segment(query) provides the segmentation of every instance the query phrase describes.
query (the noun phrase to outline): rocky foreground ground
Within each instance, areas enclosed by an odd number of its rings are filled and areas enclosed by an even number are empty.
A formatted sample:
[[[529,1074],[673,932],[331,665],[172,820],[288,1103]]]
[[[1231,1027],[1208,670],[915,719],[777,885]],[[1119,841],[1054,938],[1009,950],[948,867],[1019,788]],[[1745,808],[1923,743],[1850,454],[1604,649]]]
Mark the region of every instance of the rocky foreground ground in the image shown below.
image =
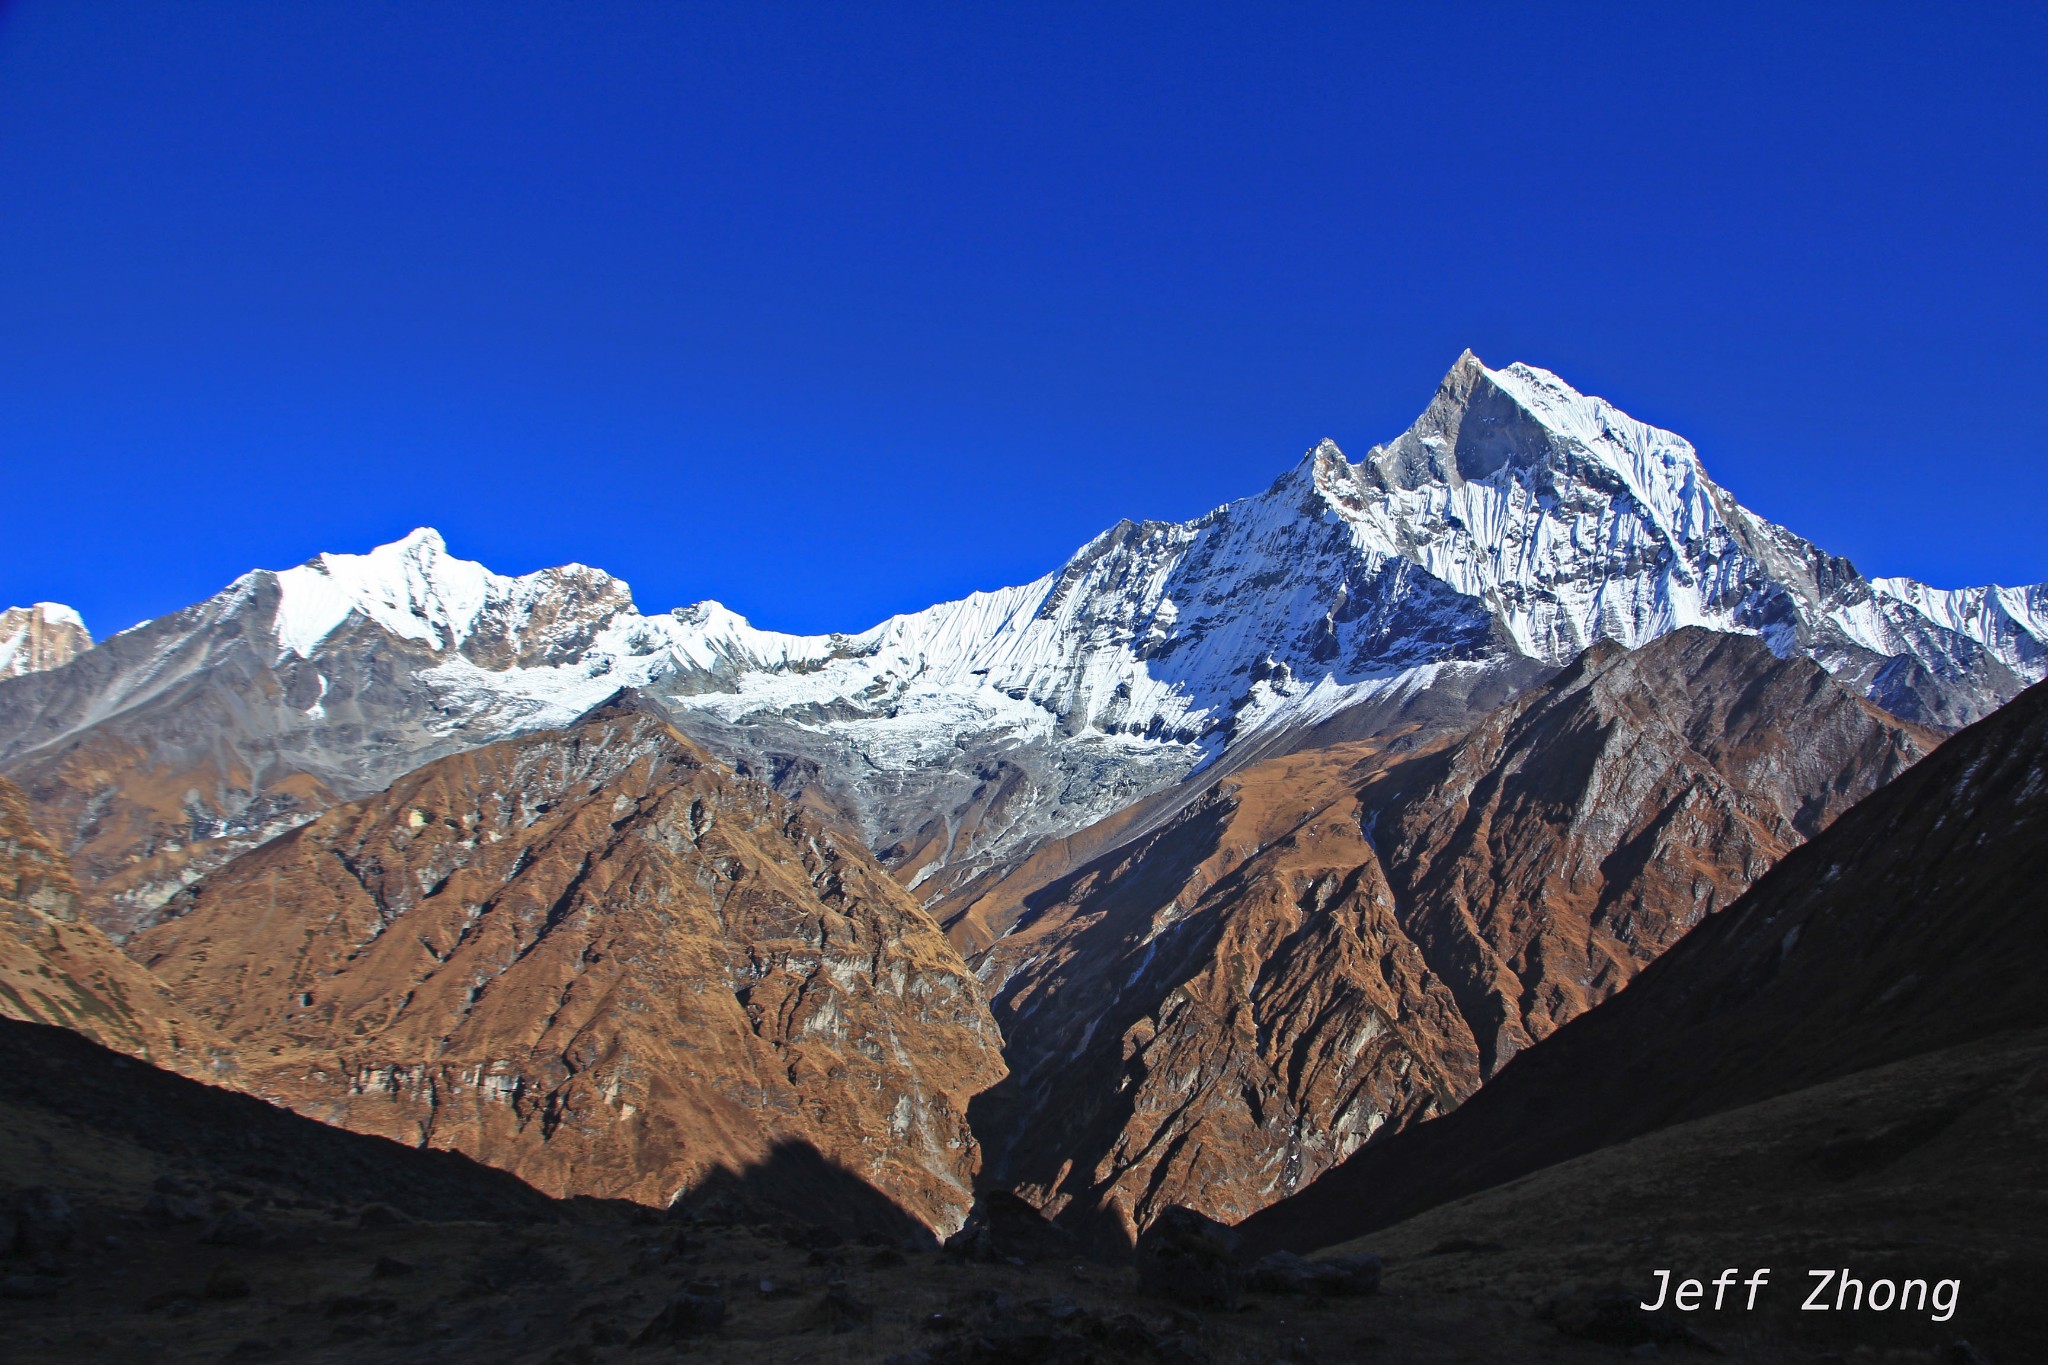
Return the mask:
[[[385,1223],[387,1205],[291,1207],[233,1178],[166,1195],[204,1211],[189,1224],[169,1224],[105,1189],[72,1204],[74,1240],[46,1297],[14,1298],[27,1276],[10,1264],[3,1314],[12,1361],[413,1361],[630,1362],[684,1358],[712,1361],[1077,1362],[1603,1361],[1630,1358],[1826,1361],[1810,1347],[1759,1342],[1724,1332],[1693,1334],[1675,1319],[1631,1312],[1625,1295],[1529,1289],[1526,1264],[1493,1278],[1494,1245],[1453,1240],[1389,1265],[1382,1293],[1362,1298],[1249,1293],[1235,1309],[1192,1307],[1135,1292],[1132,1270],[1083,1262],[1013,1266],[844,1242],[800,1225],[685,1226],[594,1211],[557,1223],[514,1227],[483,1221]],[[1906,1362],[1981,1359],[1949,1345],[1862,1349],[1836,1358]]]
[[[0,1023],[0,1258],[0,1338],[9,1362],[398,1362],[891,1361],[908,1364],[1119,1361],[1243,1363],[1589,1361],[1654,1358],[1778,1362],[2007,1360],[1966,1344],[1962,1324],[1870,1324],[1843,1348],[1780,1314],[1707,1323],[1633,1308],[1649,1267],[1726,1238],[1736,1177],[1666,1186],[1657,1172],[1700,1165],[1663,1134],[1620,1149],[1623,1179],[1603,1168],[1458,1202],[1318,1260],[1241,1265],[1210,1242],[1232,1235],[1194,1219],[1133,1264],[1087,1260],[1052,1230],[998,1202],[984,1206],[955,1250],[747,1213],[739,1186],[732,1207],[680,1217],[617,1202],[555,1201],[467,1159],[334,1130],[129,1060],[59,1030]],[[2013,1209],[2014,1231],[1990,1258],[2026,1274],[2029,1210]],[[2015,1285],[1991,1286],[1974,1266],[1971,1295],[2022,1302]],[[1675,1139],[1713,1148],[1755,1140],[1745,1129]],[[1916,1075],[1876,1101],[1883,1106],[1926,1086]],[[1823,1218],[1802,1251],[1835,1246]]]

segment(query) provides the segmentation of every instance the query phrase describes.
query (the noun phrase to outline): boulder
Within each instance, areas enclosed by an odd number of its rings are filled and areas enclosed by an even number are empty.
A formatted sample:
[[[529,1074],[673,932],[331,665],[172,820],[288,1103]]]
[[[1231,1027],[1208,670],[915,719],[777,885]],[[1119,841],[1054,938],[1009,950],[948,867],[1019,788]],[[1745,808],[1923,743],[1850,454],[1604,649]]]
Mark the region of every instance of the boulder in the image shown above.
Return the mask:
[[[717,1330],[723,1323],[726,1310],[726,1299],[711,1286],[693,1285],[674,1298],[644,1327],[632,1343],[636,1346],[675,1345]]]
[[[1139,1292],[1201,1306],[1232,1308],[1237,1306],[1246,1276],[1235,1255],[1242,1238],[1230,1228],[1191,1209],[1176,1205],[1167,1207],[1139,1237],[1136,1249]]]
[[[1071,1259],[1080,1254],[1072,1234],[1048,1220],[1026,1200],[1007,1190],[990,1190],[977,1195],[965,1224],[943,1244],[946,1253],[958,1258],[983,1262],[1034,1262]]]
[[[1371,1254],[1310,1260],[1284,1250],[1269,1254],[1254,1264],[1247,1273],[1246,1284],[1259,1292],[1332,1296],[1363,1296],[1375,1293],[1379,1286],[1382,1269],[1381,1257]]]

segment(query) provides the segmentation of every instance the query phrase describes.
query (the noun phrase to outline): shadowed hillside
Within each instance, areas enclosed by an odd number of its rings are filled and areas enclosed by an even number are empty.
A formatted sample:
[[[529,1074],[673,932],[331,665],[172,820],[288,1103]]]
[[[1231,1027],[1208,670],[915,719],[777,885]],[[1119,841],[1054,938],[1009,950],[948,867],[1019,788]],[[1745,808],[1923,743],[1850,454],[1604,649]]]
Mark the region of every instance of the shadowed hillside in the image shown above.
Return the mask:
[[[1845,814],[1826,834],[1788,856],[1734,906],[1703,923],[1619,995],[1525,1052],[1458,1111],[1368,1147],[1309,1189],[1249,1220],[1245,1228],[1259,1245],[1323,1246],[1623,1140],[1882,1066],[2039,1025],[2041,984],[2048,969],[2048,686],[2035,687]],[[1839,1160],[1854,1163],[1858,1143],[1872,1161],[1914,1135],[1880,1127],[1846,1134]],[[1937,1108],[1922,1118],[1937,1129],[1948,1122]]]

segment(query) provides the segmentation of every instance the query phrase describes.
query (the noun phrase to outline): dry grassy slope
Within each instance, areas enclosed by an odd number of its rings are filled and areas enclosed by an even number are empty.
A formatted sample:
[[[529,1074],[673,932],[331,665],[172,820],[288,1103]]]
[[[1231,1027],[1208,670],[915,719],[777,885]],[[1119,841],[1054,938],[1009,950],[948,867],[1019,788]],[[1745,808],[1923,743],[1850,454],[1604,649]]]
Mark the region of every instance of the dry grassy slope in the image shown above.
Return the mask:
[[[1939,1049],[2038,1024],[2041,982],[2048,968],[2048,687],[2039,685],[1958,736],[1781,862],[1732,908],[1701,925],[1620,994],[1525,1052],[1457,1112],[1370,1146],[1301,1194],[1251,1219],[1247,1230],[1264,1244],[1327,1244],[1629,1137]]]
[[[1054,884],[1053,904],[1025,918],[986,958],[1018,1075],[976,1109],[977,1127],[1000,1157],[994,1173],[1056,1210],[1087,1197],[1097,1183],[1130,1200],[1111,1205],[1132,1225],[1170,1201],[1247,1211],[1301,1168],[1303,1146],[1342,1140],[1341,1128],[1373,1115],[1426,1113],[1452,1086],[1452,1069],[1474,1070],[1477,1056],[1447,1057],[1461,1031],[1454,1003],[1392,921],[1390,899],[1364,839],[1357,791],[1380,752],[1367,742],[1274,760],[1245,772],[1164,828]],[[1320,1104],[1326,1123],[1311,1133],[1299,1119],[1302,1104]]]
[[[103,932],[80,917],[78,889],[64,857],[32,823],[20,790],[0,778],[0,1017],[57,1025],[77,1031],[111,1048],[196,1073],[224,1076],[232,1072],[224,1039],[182,1010],[159,979],[126,956]]]
[[[1005,1032],[1013,1077],[976,1110],[995,1176],[1108,1235],[1127,1235],[1169,1202],[1241,1219],[1344,1159],[1370,1136],[1456,1106],[1509,1054],[1612,993],[1701,917],[1732,900],[1774,860],[1931,747],[1935,737],[1869,707],[1804,659],[1777,660],[1756,640],[1688,629],[1631,652],[1604,645],[1460,738],[1395,752],[1372,740],[1284,756],[1236,774],[1166,824],[1044,885],[989,889],[985,901],[1020,907],[1011,930],[977,959]]]
[[[213,874],[169,904],[170,919],[130,943],[191,1006],[238,1042],[254,1089],[302,1112],[363,1131],[466,1152],[556,1193],[606,1194],[660,1204],[713,1175],[766,1162],[779,1142],[808,1143],[940,1231],[964,1217],[980,1155],[964,1119],[969,1098],[1002,1075],[997,1034],[976,981],[931,921],[853,838],[716,763],[659,718],[618,704],[568,730],[531,735],[429,763],[378,796],[335,809]]]

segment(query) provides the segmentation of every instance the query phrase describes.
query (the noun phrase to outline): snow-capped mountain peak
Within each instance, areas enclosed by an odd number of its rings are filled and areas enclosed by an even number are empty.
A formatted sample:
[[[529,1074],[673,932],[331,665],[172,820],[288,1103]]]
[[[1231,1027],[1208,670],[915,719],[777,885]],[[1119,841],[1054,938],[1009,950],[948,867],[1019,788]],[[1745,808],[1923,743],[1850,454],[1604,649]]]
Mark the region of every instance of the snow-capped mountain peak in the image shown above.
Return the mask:
[[[574,563],[515,577],[493,573],[482,564],[451,555],[440,532],[422,526],[398,540],[361,554],[322,553],[298,567],[270,574],[259,571],[242,581],[273,577],[279,593],[274,628],[280,650],[309,659],[320,644],[354,614],[370,620],[398,638],[417,641],[438,652],[464,649],[475,638],[488,643],[490,652],[529,653],[536,626],[543,636],[560,633],[563,625],[587,627],[633,609],[629,586],[601,571]],[[565,622],[565,615],[588,618]]]
[[[481,613],[495,583],[505,592],[513,581],[491,573],[481,564],[451,556],[439,531],[420,527],[401,539],[360,554],[323,553],[297,567],[275,574],[280,596],[275,625],[280,646],[304,659],[354,611],[362,614],[400,638],[418,640],[437,650],[457,646],[465,639]]]
[[[87,629],[82,616],[77,610],[65,604],[52,602],[36,602],[28,610],[47,625],[73,628],[83,633]]]
[[[1638,422],[1601,398],[1581,394],[1550,371],[1519,363],[1493,371],[1467,350],[1447,374],[1422,416],[1399,438],[1368,453],[1366,461],[1386,489],[1413,490],[1434,482],[1451,486],[1496,477],[1504,470],[1553,482],[1606,473],[1622,479],[1638,496],[1654,496],[1658,487],[1680,481],[1699,468],[1696,452],[1681,436]]]

